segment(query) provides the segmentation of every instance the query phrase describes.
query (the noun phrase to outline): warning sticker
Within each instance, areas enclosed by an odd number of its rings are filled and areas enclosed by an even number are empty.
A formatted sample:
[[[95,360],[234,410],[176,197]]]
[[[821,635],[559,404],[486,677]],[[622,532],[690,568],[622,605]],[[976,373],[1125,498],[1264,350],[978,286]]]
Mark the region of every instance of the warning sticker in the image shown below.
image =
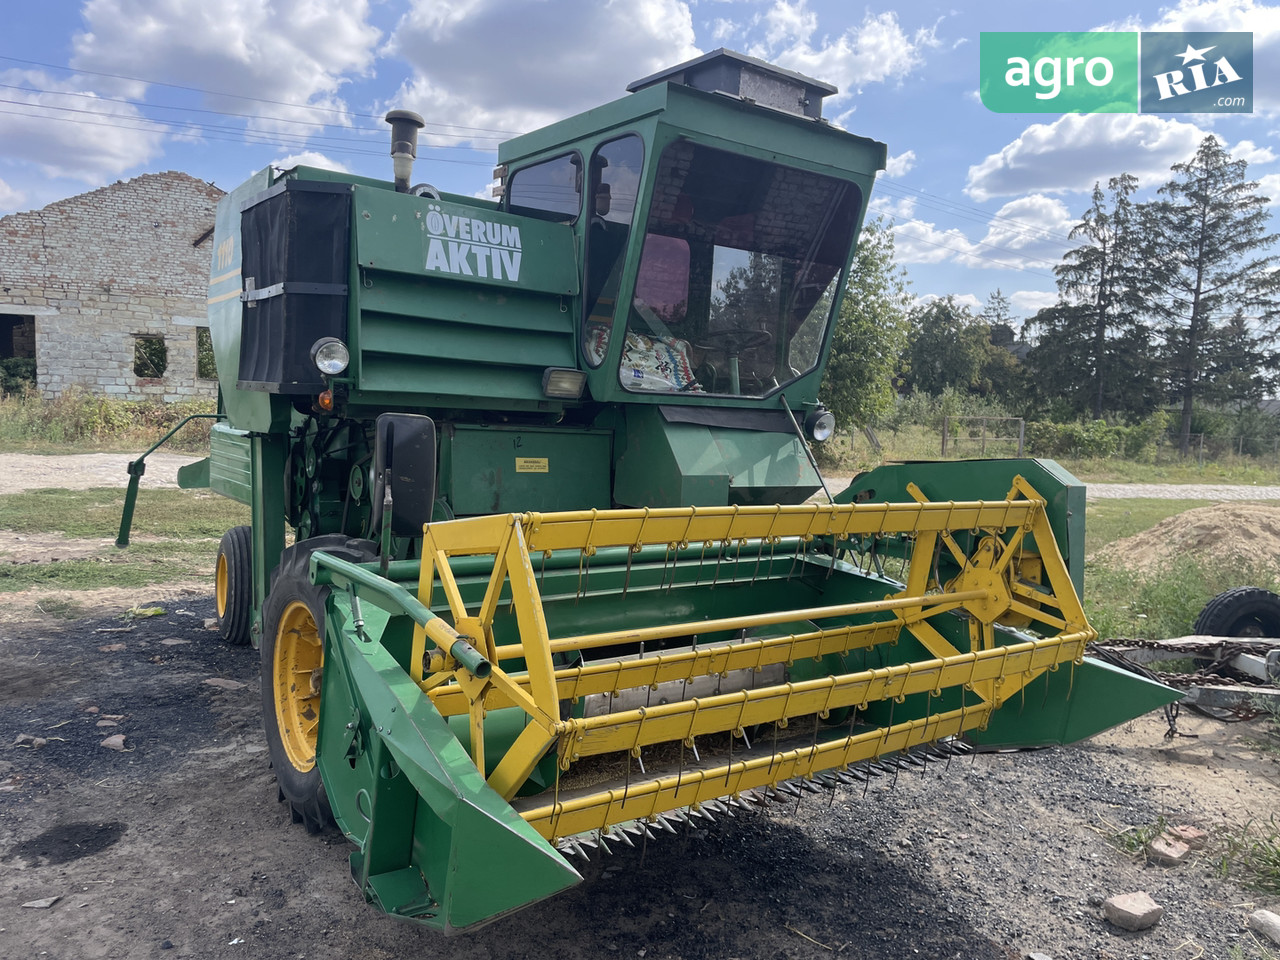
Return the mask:
[[[515,460],[515,468],[517,473],[549,473],[549,462],[548,458],[527,458],[517,457]]]

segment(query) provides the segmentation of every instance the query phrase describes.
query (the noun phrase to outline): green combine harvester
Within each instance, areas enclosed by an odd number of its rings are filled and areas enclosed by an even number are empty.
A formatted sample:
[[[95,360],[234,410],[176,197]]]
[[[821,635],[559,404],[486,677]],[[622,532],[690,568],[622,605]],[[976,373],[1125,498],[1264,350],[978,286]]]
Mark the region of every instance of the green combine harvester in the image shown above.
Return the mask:
[[[830,503],[808,446],[834,430],[817,394],[872,183],[886,161],[886,146],[830,126],[820,112],[833,87],[725,50],[631,84],[627,97],[506,142],[499,150],[500,200],[489,202],[410,184],[420,117],[391,112],[394,184],[307,167],[257,173],[220,202],[208,299],[223,418],[213,426],[211,456],[185,477],[252,507],[252,524],[226,533],[217,557],[216,610],[224,638],[260,648],[265,728],[281,798],[311,831],[335,822],[354,845],[350,869],[365,897],[385,911],[449,933],[473,928],[580,882],[569,857],[646,838],[691,820],[859,779],[885,758],[941,755],[949,745],[1038,745],[1075,741],[1164,704],[1177,694],[1084,656],[1095,635],[1082,610],[1084,487],[1051,461],[1012,460],[892,465],[864,474]]]

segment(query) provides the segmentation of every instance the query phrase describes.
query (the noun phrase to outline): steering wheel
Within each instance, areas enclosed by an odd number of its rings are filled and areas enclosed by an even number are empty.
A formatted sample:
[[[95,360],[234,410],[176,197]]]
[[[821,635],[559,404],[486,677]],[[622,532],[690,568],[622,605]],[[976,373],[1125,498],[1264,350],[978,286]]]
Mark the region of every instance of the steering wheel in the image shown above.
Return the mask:
[[[755,349],[770,344],[773,339],[772,331],[741,327],[713,331],[709,331],[702,335],[703,343],[694,344],[698,350],[722,351],[728,355],[736,357],[745,351]]]

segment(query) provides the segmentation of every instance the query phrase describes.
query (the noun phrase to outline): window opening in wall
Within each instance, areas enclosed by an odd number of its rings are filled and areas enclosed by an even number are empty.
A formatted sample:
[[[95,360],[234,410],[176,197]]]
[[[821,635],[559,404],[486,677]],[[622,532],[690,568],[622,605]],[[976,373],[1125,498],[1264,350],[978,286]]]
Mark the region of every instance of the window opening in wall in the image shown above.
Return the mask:
[[[19,393],[36,383],[36,364],[35,355],[34,316],[0,314],[0,393],[5,394]]]
[[[203,380],[217,380],[217,373],[210,330],[208,327],[197,327],[197,342],[196,346],[197,362],[197,378]]]
[[[133,373],[140,378],[161,378],[167,369],[167,347],[163,336],[137,335],[135,339]]]

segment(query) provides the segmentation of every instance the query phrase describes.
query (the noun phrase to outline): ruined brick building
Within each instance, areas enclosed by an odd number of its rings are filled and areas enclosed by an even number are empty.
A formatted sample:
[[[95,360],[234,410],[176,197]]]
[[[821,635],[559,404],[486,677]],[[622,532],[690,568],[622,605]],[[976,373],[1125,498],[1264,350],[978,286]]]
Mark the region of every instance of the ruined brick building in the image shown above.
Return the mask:
[[[224,191],[184,173],[170,172],[143,175],[30,211],[0,217],[0,358],[34,357],[38,390],[44,397],[55,397],[74,385],[109,396],[170,402],[217,394],[210,352],[196,347],[207,341],[205,306],[216,204]]]

